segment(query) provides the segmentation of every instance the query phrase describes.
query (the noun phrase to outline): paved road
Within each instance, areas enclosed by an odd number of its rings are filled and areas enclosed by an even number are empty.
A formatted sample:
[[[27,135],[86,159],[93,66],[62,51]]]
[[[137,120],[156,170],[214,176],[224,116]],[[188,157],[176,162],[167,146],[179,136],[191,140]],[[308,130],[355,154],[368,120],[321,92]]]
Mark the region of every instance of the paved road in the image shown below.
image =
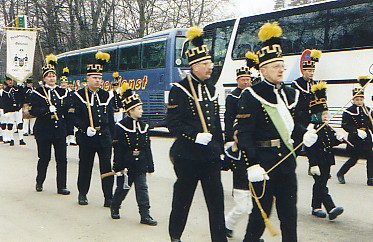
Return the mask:
[[[1,181],[0,186],[1,195],[0,200],[0,241],[114,241],[137,242],[161,242],[168,241],[168,219],[172,196],[172,190],[175,179],[174,173],[168,157],[168,151],[173,139],[152,137],[152,145],[156,169],[156,173],[148,176],[148,181],[152,206],[151,211],[152,215],[160,224],[156,227],[150,227],[139,224],[139,217],[134,193],[132,189],[122,206],[121,213],[122,220],[111,220],[109,209],[104,208],[97,161],[94,168],[90,192],[88,192],[89,206],[78,206],[77,201],[77,192],[76,185],[78,166],[78,147],[68,147],[68,187],[72,192],[70,196],[56,195],[55,170],[55,161],[51,161],[43,192],[39,193],[34,191],[37,159],[35,140],[31,137],[26,137],[27,146],[22,147],[18,146],[10,147],[6,145],[0,144]],[[330,191],[336,204],[345,208],[345,213],[334,222],[330,222],[325,219],[318,219],[310,215],[310,204],[312,184],[312,178],[307,175],[307,161],[300,156],[297,170],[299,183],[298,202],[298,224],[299,242],[346,242],[357,241],[366,242],[373,241],[373,187],[366,186],[365,163],[359,162],[346,177],[348,184],[344,185],[337,184],[335,177],[336,172],[346,158],[337,157],[337,165],[331,169],[333,177],[329,183]],[[200,187],[196,193],[190,213],[187,226],[182,239],[186,242],[210,242],[207,214],[207,210]],[[233,205],[231,194],[232,180],[230,172],[223,172],[222,177],[225,193],[225,204],[227,212]],[[244,218],[239,224],[231,241],[242,241],[248,218]],[[263,237],[266,242],[274,242],[281,241],[281,236],[271,237],[266,231]],[[270,222],[279,230],[279,223],[274,211]]]

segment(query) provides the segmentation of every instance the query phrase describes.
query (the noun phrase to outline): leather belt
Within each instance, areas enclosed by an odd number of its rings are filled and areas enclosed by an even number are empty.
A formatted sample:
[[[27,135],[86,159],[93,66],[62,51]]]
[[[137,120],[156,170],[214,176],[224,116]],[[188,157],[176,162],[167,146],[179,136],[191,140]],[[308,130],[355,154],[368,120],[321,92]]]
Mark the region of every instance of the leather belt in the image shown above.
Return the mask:
[[[257,147],[280,147],[281,144],[281,140],[279,139],[275,139],[273,140],[261,141],[257,141],[256,143]]]

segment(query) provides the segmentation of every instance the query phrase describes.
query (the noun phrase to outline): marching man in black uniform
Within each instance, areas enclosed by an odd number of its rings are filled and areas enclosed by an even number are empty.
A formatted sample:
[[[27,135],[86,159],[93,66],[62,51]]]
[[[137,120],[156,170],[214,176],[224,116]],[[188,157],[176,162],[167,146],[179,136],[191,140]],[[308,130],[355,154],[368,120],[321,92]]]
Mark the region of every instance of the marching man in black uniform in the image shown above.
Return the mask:
[[[22,108],[24,103],[25,95],[25,89],[15,83],[13,79],[6,77],[6,86],[3,92],[2,99],[6,122],[6,131],[5,129],[7,140],[10,144],[10,146],[14,146],[13,126],[15,122],[19,137],[19,141],[20,145],[26,145],[23,139],[23,127]]]
[[[39,158],[37,168],[36,187],[36,191],[41,192],[43,189],[43,184],[46,177],[47,168],[51,158],[51,152],[52,146],[54,147],[57,173],[57,194],[69,195],[70,191],[66,189],[67,165],[67,155],[65,139],[66,139],[66,122],[65,117],[67,110],[65,103],[67,96],[67,91],[57,86],[56,83],[57,78],[56,73],[56,69],[57,58],[53,55],[48,55],[46,58],[46,65],[42,67],[44,85],[34,90],[32,94],[31,103],[32,108],[29,113],[37,118],[34,127],[34,133],[37,144]]]
[[[33,82],[31,78],[29,78],[26,80],[25,95],[25,103],[23,107],[23,119],[24,125],[23,130],[24,136],[28,136],[29,132],[31,134],[33,134],[33,129],[36,119],[35,117],[29,114],[29,112],[31,109],[31,100],[32,94],[35,89],[33,86]]]
[[[251,67],[256,69],[259,61],[257,55],[252,52],[247,52],[245,56],[247,63],[245,67],[242,67],[236,70],[236,75],[237,87],[226,97],[226,110],[224,118],[225,126],[225,140],[226,156],[225,160],[229,163],[228,166],[233,172],[233,194],[235,205],[227,214],[225,220],[227,237],[230,238],[233,236],[233,230],[238,221],[245,215],[250,213],[252,206],[251,198],[247,178],[247,173],[245,164],[240,161],[240,155],[239,151],[233,152],[233,150],[237,150],[237,121],[236,117],[237,113],[237,104],[241,94],[246,88],[252,86],[252,80],[256,78],[252,76]]]
[[[113,96],[108,92],[100,88],[102,81],[102,74],[105,62],[110,61],[110,56],[108,53],[98,52],[96,54],[97,63],[87,65],[87,86],[86,86],[75,92],[74,101],[74,114],[75,125],[78,129],[76,136],[79,147],[79,163],[78,186],[79,193],[78,202],[81,205],[88,205],[87,194],[89,190],[95,154],[98,153],[101,174],[112,171],[111,161],[112,145],[112,136],[114,128],[113,105],[112,100]],[[101,182],[105,200],[104,207],[110,207],[112,199],[113,181],[113,176],[104,178]]]
[[[303,136],[306,131],[306,129],[311,120],[311,116],[310,109],[309,105],[312,94],[311,93],[311,86],[316,82],[313,80],[316,64],[319,60],[321,55],[321,51],[317,50],[311,50],[310,60],[302,62],[303,76],[293,81],[291,86],[296,89],[299,90],[300,94],[297,106],[297,115],[298,115],[297,119],[299,123],[299,128],[295,131],[293,136],[294,138],[294,147],[298,146],[302,142]],[[300,153],[301,149],[299,149],[297,153]]]
[[[337,178],[341,184],[345,184],[345,180],[344,176],[349,170],[352,167],[356,164],[359,158],[367,159],[366,167],[367,169],[367,186],[373,186],[373,164],[372,141],[372,133],[373,129],[372,124],[372,110],[364,104],[364,89],[358,88],[354,88],[353,93],[354,97],[352,101],[354,104],[344,111],[342,118],[342,128],[349,133],[348,140],[355,146],[348,145],[346,150],[350,153],[350,158],[343,165],[337,173]],[[360,83],[366,82],[371,78],[367,76],[361,76],[359,79]]]
[[[339,145],[345,138],[344,132],[340,130],[337,132],[330,126],[327,123],[329,115],[327,104],[326,91],[326,83],[321,81],[317,84],[314,84],[311,88],[312,95],[310,100],[311,122],[307,128],[307,132],[304,134],[303,141],[306,148],[306,153],[309,160],[310,168],[310,172],[314,179],[311,208],[312,206],[312,215],[321,218],[325,218],[327,215],[322,208],[322,204],[324,206],[329,216],[329,220],[333,220],[343,213],[343,207],[336,207],[329,192],[327,185],[327,183],[330,178],[330,170],[332,165],[335,165],[335,156],[333,146]],[[320,130],[317,133],[316,130]]]
[[[291,137],[296,123],[293,118],[299,95],[298,91],[283,84],[284,63],[280,43],[280,38],[282,30],[278,22],[264,24],[261,28],[258,35],[263,43],[263,47],[258,52],[260,72],[264,80],[242,92],[238,105],[238,146],[242,153],[242,159],[247,167],[248,179],[253,186],[255,193],[251,193],[254,198],[255,194],[259,197],[265,191],[259,201],[265,212],[269,216],[272,208],[274,197],[278,216],[281,223],[282,241],[287,242],[297,242],[297,182],[295,170],[296,166],[295,155],[291,155],[284,160],[282,159],[293,150],[293,141]],[[265,229],[265,224],[257,203],[253,199],[253,209],[250,215],[244,242],[258,242]]]
[[[122,120],[123,116],[123,107],[120,95],[119,96],[119,91],[120,91],[119,87],[121,83],[122,78],[119,74],[118,72],[114,72],[113,75],[114,81],[113,79],[112,86],[112,90],[109,92],[112,92],[113,96],[114,110],[114,119],[115,123],[116,123]]]
[[[174,163],[174,168],[177,178],[174,187],[172,206],[169,223],[169,234],[173,242],[180,241],[184,229],[186,224],[189,211],[197,184],[200,180],[209,212],[210,231],[212,241],[217,242],[227,241],[225,233],[224,210],[223,191],[220,172],[222,164],[220,157],[223,152],[223,140],[219,114],[219,108],[215,88],[210,82],[213,65],[207,47],[203,42],[201,29],[197,27],[191,27],[187,33],[187,37],[194,47],[185,51],[191,70],[191,74],[178,83],[174,83],[170,91],[167,115],[166,121],[169,131],[177,137],[169,152]],[[202,112],[200,114],[196,105],[200,106]],[[203,128],[202,120],[204,120],[207,126]]]
[[[128,115],[115,125],[115,133],[113,141],[114,153],[114,163],[113,170],[117,172],[117,187],[113,199],[111,207],[111,217],[114,219],[120,219],[119,209],[123,200],[124,200],[134,182],[135,186],[136,198],[141,218],[140,223],[152,226],[157,226],[157,221],[152,218],[149,211],[150,205],[147,182],[146,181],[146,173],[154,173],[154,166],[148,130],[150,126],[139,120],[143,114],[142,103],[138,94],[132,94],[132,91],[125,82],[121,88],[120,92],[125,110]],[[123,175],[125,169],[128,170],[128,176]]]

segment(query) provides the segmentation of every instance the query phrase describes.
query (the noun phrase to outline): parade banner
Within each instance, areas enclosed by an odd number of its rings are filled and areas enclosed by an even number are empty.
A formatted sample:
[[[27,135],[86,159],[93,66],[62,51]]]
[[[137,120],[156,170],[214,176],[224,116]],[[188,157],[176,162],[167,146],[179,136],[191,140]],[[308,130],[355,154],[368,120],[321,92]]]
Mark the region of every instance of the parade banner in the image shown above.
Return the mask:
[[[26,31],[22,30],[6,30],[7,40],[7,60],[6,75],[11,78],[21,83],[25,81],[28,77],[32,76],[33,70],[34,57],[36,40],[37,35],[37,31],[29,30]]]

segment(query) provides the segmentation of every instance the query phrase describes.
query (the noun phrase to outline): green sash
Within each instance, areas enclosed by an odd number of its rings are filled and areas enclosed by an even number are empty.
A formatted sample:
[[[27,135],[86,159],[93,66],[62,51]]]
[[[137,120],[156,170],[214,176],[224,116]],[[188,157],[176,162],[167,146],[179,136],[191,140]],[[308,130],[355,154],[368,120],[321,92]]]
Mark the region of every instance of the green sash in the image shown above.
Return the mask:
[[[293,146],[291,142],[290,141],[290,135],[288,130],[276,107],[272,107],[263,103],[262,104],[262,105],[268,114],[272,121],[281,138],[289,150],[291,151],[293,150]],[[293,155],[295,156],[294,152]]]

